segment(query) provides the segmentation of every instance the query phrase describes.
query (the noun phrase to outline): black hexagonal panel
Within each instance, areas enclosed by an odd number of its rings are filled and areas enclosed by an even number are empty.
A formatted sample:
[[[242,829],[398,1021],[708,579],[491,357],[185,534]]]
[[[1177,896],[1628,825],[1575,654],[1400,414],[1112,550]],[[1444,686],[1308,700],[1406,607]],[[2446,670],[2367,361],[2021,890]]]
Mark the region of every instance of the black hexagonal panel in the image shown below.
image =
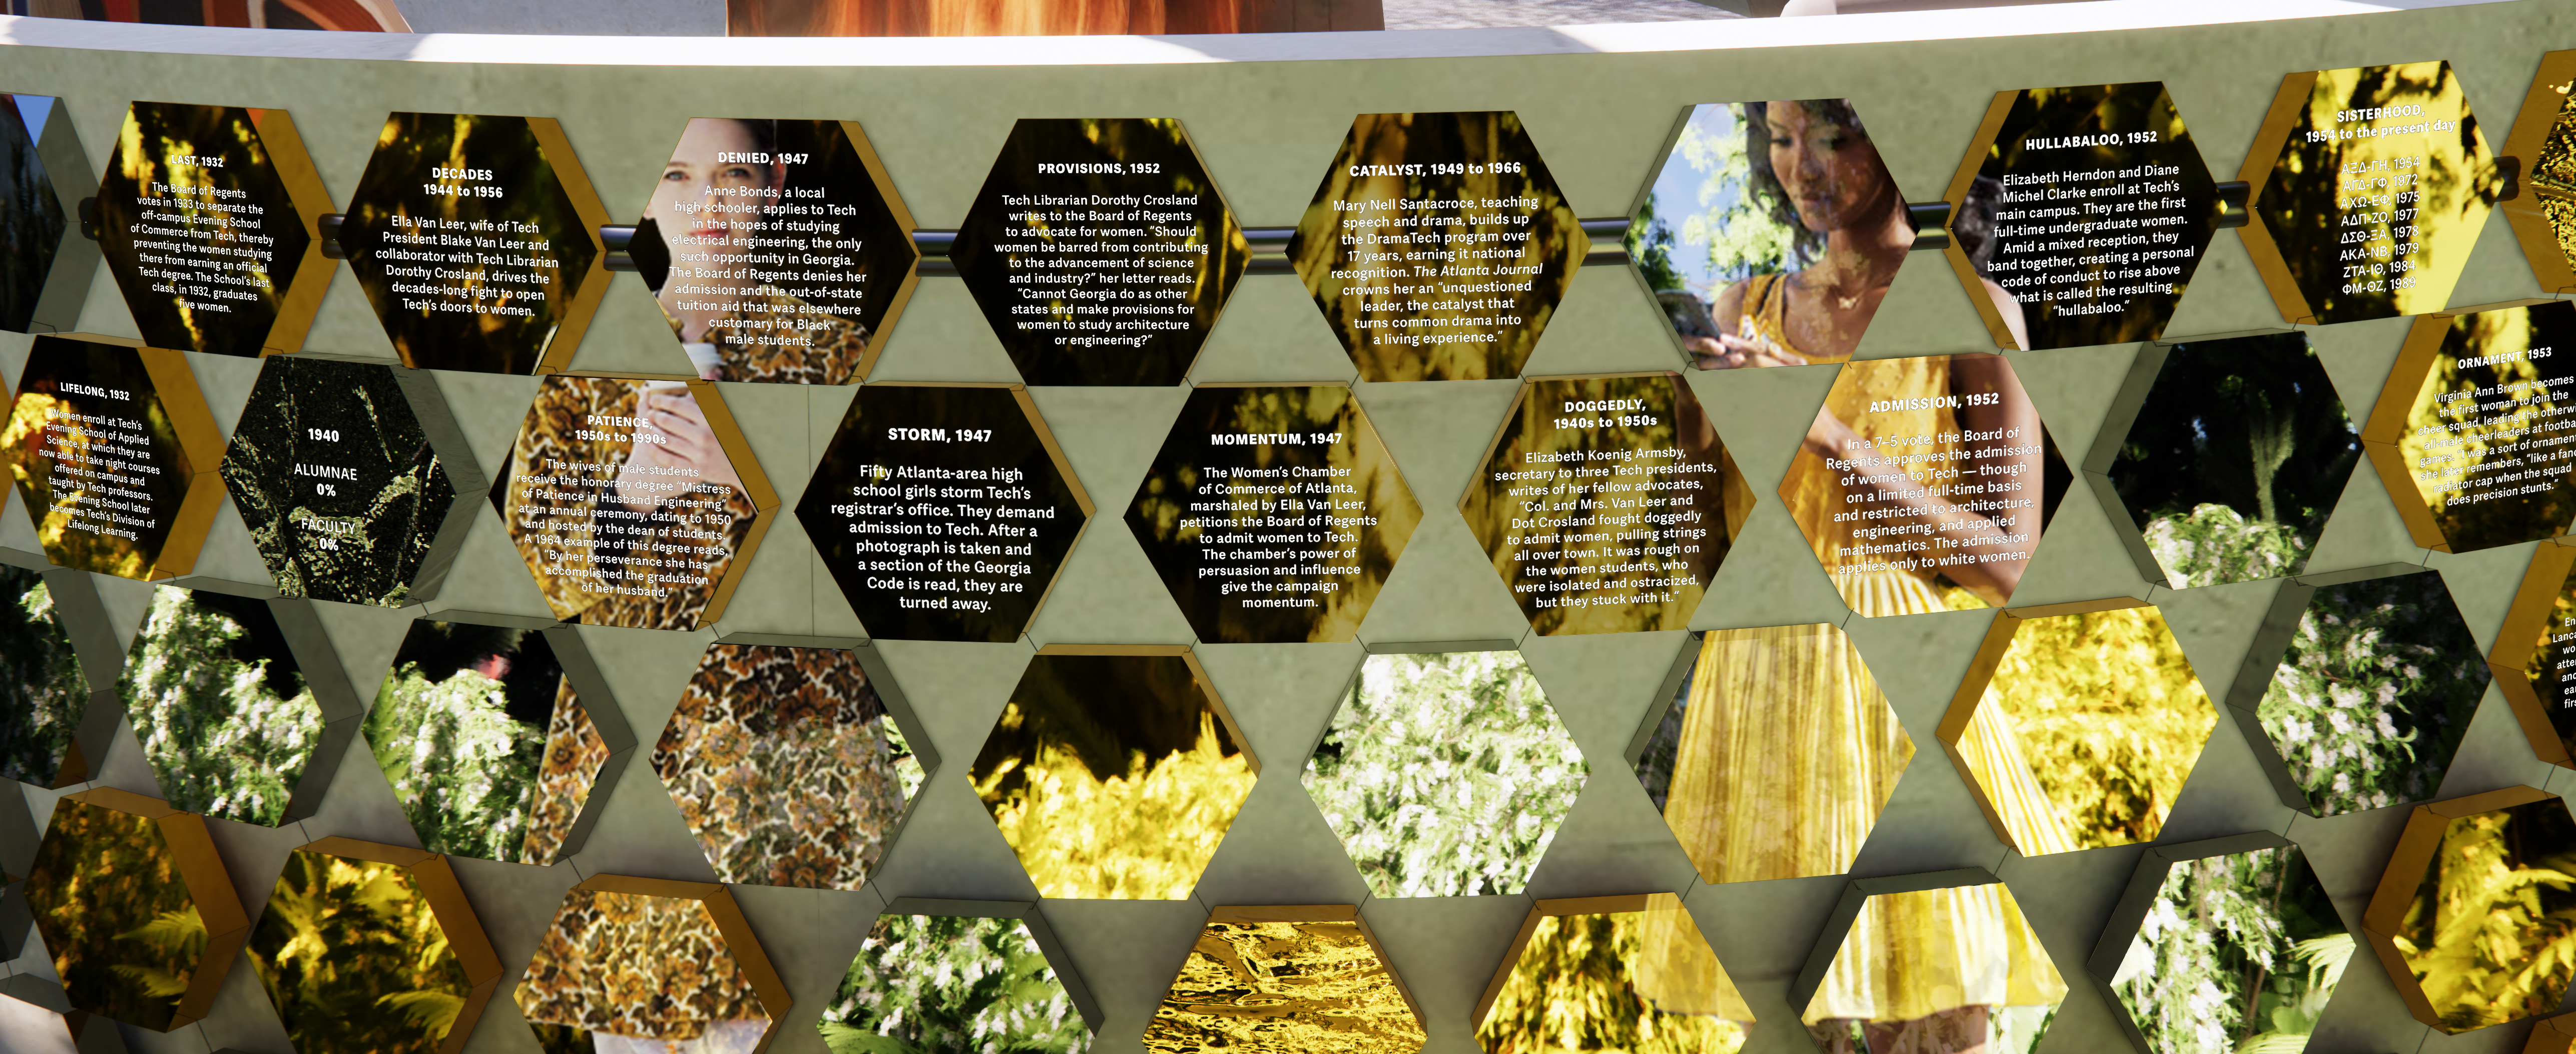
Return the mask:
[[[321,253],[314,226],[331,203],[286,111],[138,101],[130,105],[97,195],[99,246],[147,345],[241,356],[299,351],[328,280],[331,264]]]
[[[70,237],[79,199],[89,188],[89,164],[61,99],[49,96],[0,94],[0,328],[17,332],[60,332],[73,330],[100,252],[89,238]]]
[[[223,497],[216,471],[222,443],[181,352],[46,336],[34,341],[5,430],[0,430],[0,453],[9,464],[25,511],[49,560],[58,566],[137,579],[160,579],[186,574],[192,567]]]

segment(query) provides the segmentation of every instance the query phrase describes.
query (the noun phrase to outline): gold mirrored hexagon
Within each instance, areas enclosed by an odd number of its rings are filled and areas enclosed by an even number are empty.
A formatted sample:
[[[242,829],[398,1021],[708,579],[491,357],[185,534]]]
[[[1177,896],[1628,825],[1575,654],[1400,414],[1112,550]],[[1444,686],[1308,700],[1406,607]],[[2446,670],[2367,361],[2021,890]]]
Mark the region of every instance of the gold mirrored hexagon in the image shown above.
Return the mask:
[[[2545,53],[2506,141],[2503,155],[2520,161],[2523,192],[2502,203],[2504,213],[2544,289],[2556,293],[2576,292],[2576,119],[2569,105],[2571,83],[2576,85],[2576,50]]]
[[[1422,517],[1421,509],[1360,403],[1344,384],[1291,386],[1207,384],[1196,385],[1142,480],[1125,516],[1129,528],[1200,640],[1210,642],[1322,642],[1351,640]]]
[[[900,829],[928,772],[857,652],[833,648],[718,644],[708,647],[653,751],[654,770],[721,881],[825,889],[857,889],[875,868]]]
[[[2008,360],[1994,353],[1853,361],[1841,365],[1823,407],[1776,492],[1845,601],[1855,612],[1872,617],[1998,607],[2007,604],[2072,478]]]
[[[2432,312],[2444,308],[2504,182],[2449,62],[2433,61],[2289,74],[2285,79],[2237,177],[2252,185],[2251,220],[2240,232],[2284,319],[2298,324],[2329,324]]]
[[[403,363],[414,367],[510,374],[553,373],[567,366],[603,296],[609,278],[598,230],[609,218],[557,121],[553,118],[397,112],[389,116],[351,200],[339,237],[352,271]]]
[[[2559,1014],[2536,1021],[2524,1047],[2523,1054],[2568,1054],[2576,1049],[2576,1014]]]
[[[874,638],[1016,641],[1050,594],[1059,570],[1096,510],[1026,389],[1017,385],[927,385],[882,381],[860,389],[817,463],[795,513],[844,596]]]
[[[296,356],[265,361],[222,461],[220,475],[281,595],[394,608],[434,597],[473,519],[469,496],[485,488],[476,462],[431,378],[387,365]]]
[[[662,1044],[671,1048],[763,1054],[792,1003],[788,989],[761,947],[731,892],[721,885],[598,874],[569,890],[513,991],[513,999],[546,1054],[587,1054],[599,1048],[640,1049]]]
[[[1384,952],[1354,905],[1216,907],[1146,1031],[1144,1047],[1159,1054],[1178,1054],[1220,1048],[1254,1054],[1412,1054],[1424,1043],[1419,1008],[1385,960]]]
[[[1260,766],[1196,659],[1184,646],[1049,646],[1031,660],[975,761],[969,780],[1043,897],[1110,899],[1187,899],[1258,777]]]
[[[0,93],[0,203],[0,290],[0,329],[26,333],[63,332],[77,328],[78,315],[100,256],[99,244],[89,238],[71,236],[92,168],[59,97]]]
[[[2449,1035],[2554,1012],[2576,976],[2576,894],[2565,877],[2576,864],[2576,819],[2559,796],[2523,786],[2414,807],[2363,918],[2362,931],[2415,1018]]]
[[[1685,671],[1668,703],[1650,708],[1639,731],[1634,773],[1705,882],[1726,883],[1839,874],[1848,871],[1914,754],[1914,745],[1862,657],[1838,626],[1815,624],[1709,631],[1679,658]]]
[[[294,353],[305,341],[334,268],[324,253],[319,219],[334,208],[290,116],[282,110],[135,101],[129,107],[97,195],[99,247],[146,344],[239,357]]]
[[[1358,114],[1285,251],[1365,381],[1514,378],[1519,375],[1592,244],[1513,111]]]
[[[490,497],[556,618],[591,625],[687,631],[718,620],[780,504],[714,384],[701,380],[625,378],[555,374],[544,378]]]
[[[89,781],[104,760],[122,712],[110,693],[93,685],[63,620],[63,607],[73,606],[104,614],[88,577],[78,572],[59,570],[43,574],[22,568],[0,565],[0,778],[51,788]]]
[[[2537,546],[2487,658],[2495,680],[2539,759],[2564,768],[2576,768],[2576,548],[2561,540]]]
[[[339,674],[313,613],[303,602],[261,599],[164,586],[155,588],[144,623],[133,637],[117,688],[147,764],[170,803],[216,818],[275,827],[313,814],[361,722],[356,710],[314,691],[296,651],[310,648],[311,668],[331,677]]]
[[[363,728],[373,757],[424,848],[449,855],[544,866],[578,853],[636,746],[633,736],[609,694],[577,632],[422,619],[412,623],[371,703]]]
[[[1460,499],[1460,512],[1531,624],[1542,634],[1645,631],[1684,628],[1757,500],[1694,394],[1676,373],[1655,373],[1525,380],[1473,480]]]
[[[2154,841],[2215,724],[2218,713],[2157,608],[2129,597],[2000,611],[1936,733],[2002,842],[2027,856]]]
[[[2285,838],[2267,832],[2153,847],[2143,855],[2089,960],[2089,970],[2117,998],[2125,1028],[2141,1053],[2225,1050],[2277,1050],[2292,1054],[2304,1050],[2358,945],[2303,851]]]
[[[1801,1022],[1821,1050],[1838,1054],[1947,1054],[1961,1052],[2026,1054],[2035,1049],[2069,987],[2006,886],[1983,869],[1961,870],[1858,880],[1848,887],[1790,993],[1790,1004],[1801,1007]]]
[[[1655,297],[1685,357],[1702,369],[1838,363],[1850,359],[1916,238],[1902,197],[1852,103],[1845,98],[1700,104],[1687,109],[1631,222],[1624,242],[1639,277]],[[1827,274],[1856,276],[1839,289]]]
[[[167,802],[101,786],[58,799],[24,889],[39,932],[73,1008],[163,1033],[208,1016],[225,978],[251,930],[248,919],[201,816],[172,809]]]
[[[894,899],[875,920],[816,1025],[827,1047],[837,1054],[869,1054],[876,1051],[1001,1051],[1013,1054],[1073,1054],[1090,1049],[1102,1011],[1035,903],[901,898]]]
[[[1573,1049],[1615,1051],[1663,1050],[1734,1054],[1742,1049],[1755,1017],[1677,895],[1663,894],[1537,900],[1475,1010],[1478,1044],[1488,1054]]]
[[[1249,261],[1249,244],[1180,122],[1169,118],[1024,118],[1017,121],[959,229],[949,256],[994,332],[1029,384],[1166,386],[1182,382]]]
[[[505,972],[445,856],[421,850],[334,837],[311,843],[290,854],[248,943],[248,959],[299,1054],[375,1054],[384,1050],[452,1054],[463,1049]]]
[[[2417,546],[2456,553],[2553,537],[2576,519],[2576,476],[2571,476],[2568,443],[2576,440],[2576,364],[2550,352],[2576,341],[2576,304],[2545,301],[2416,317],[2362,433],[2366,451]]]
[[[1459,650],[1371,655],[1363,664],[1304,767],[1300,783],[1345,848],[1374,897],[1521,894],[1589,777],[1589,766],[1518,651]]]
[[[847,385],[865,378],[918,280],[912,218],[859,125],[852,121],[695,118],[687,123],[633,237],[658,248],[663,267],[642,266],[642,273],[699,377],[719,381]]]
[[[1999,348],[2027,350],[2151,341],[2161,335],[2217,227],[2216,185],[2162,82],[2140,82],[1998,92],[1944,197],[1951,206],[1949,258]]]
[[[34,341],[0,443],[27,513],[49,560],[61,567],[144,580],[184,577],[193,566],[224,496],[217,470],[224,443],[181,352],[41,335]]]

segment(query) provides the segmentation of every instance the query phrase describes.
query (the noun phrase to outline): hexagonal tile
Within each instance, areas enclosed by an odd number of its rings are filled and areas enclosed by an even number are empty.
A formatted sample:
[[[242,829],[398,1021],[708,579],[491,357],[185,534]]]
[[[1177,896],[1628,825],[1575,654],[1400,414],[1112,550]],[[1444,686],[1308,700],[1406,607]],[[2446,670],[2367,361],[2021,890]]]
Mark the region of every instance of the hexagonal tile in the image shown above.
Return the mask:
[[[1588,778],[1588,763],[1555,714],[1538,682],[1516,650],[1370,655],[1304,768],[1300,781],[1378,898],[1521,893]]]
[[[2415,1018],[2448,1034],[2554,1013],[2576,974],[2576,900],[2563,877],[2576,853],[2576,820],[2558,795],[2523,786],[2414,807],[2363,918],[2362,931]]]
[[[665,1046],[674,1049],[756,1052],[767,1048],[792,1001],[729,889],[721,885],[598,874],[569,890],[513,991],[513,999],[543,1049],[551,1054]]]
[[[424,619],[411,624],[363,724],[370,750],[422,845],[434,853],[548,866],[578,852],[636,744],[622,716],[590,674],[595,670],[577,633]],[[592,687],[577,691],[576,675]]]
[[[164,1033],[206,1016],[251,927],[201,816],[175,811],[165,802],[102,786],[58,799],[24,890],[38,930],[73,1008]]]
[[[2217,227],[2216,185],[2161,81],[1999,91],[1947,192],[1953,237],[1946,253],[1999,348],[2034,350],[2136,342],[2160,337]]]
[[[1181,1054],[1219,1048],[1251,1054],[1410,1054],[1424,1043],[1419,1009],[1386,962],[1385,955],[1355,906],[1330,906],[1216,907],[1147,1028],[1143,1046],[1158,1054]]]
[[[707,650],[653,751],[653,766],[722,882],[854,890],[864,882],[896,835],[927,772],[856,653],[837,649],[715,644]]]
[[[2314,1032],[2358,944],[2301,848],[2275,834],[2262,833],[2154,847],[2145,852],[2090,959],[2089,968],[2116,996],[2124,1026],[2142,1053],[2251,1049],[2300,1051]]]
[[[1854,361],[1841,365],[1822,407],[1776,492],[1848,606],[1869,617],[2004,606],[2010,598],[2072,478],[2008,360],[1993,353]]]
[[[222,479],[281,595],[396,608],[434,595],[473,518],[463,495],[482,489],[479,468],[430,377],[386,365],[274,356],[265,361],[220,467]]]
[[[2438,571],[2409,564],[2294,579],[2279,591],[2246,670],[2279,654],[2278,666],[2258,686],[2242,673],[2229,696],[2230,709],[2288,806],[2319,816],[2426,801],[2436,795],[2492,678]]]
[[[553,373],[568,365],[610,279],[597,229],[609,219],[559,124],[553,118],[396,112],[390,115],[355,189],[339,237],[357,281],[406,366],[508,374]]]
[[[2564,532],[2576,517],[2576,476],[2571,476],[2567,443],[2576,442],[2576,419],[2566,415],[2576,404],[2576,364],[2549,351],[2576,341],[2576,304],[2551,301],[2478,311],[2425,315],[2414,320],[2362,434],[2366,451],[2417,546],[2456,553],[2547,538]]]
[[[950,253],[959,274],[1024,379],[1031,384],[1169,386],[1184,379],[1249,260],[1249,244],[1179,121],[1165,118],[1025,118],[1017,121],[962,223]]]
[[[1461,514],[1532,626],[1542,634],[1643,631],[1684,628],[1756,500],[1695,396],[1676,373],[1526,380],[1460,503]]]
[[[1847,872],[1914,755],[1914,745],[1856,648],[1838,626],[1812,625],[1709,631],[1683,657],[1689,669],[1669,703],[1649,708],[1638,738],[1645,743],[1634,772],[1704,881],[1719,883],[1822,876]]]
[[[643,213],[635,239],[658,244],[667,269],[644,268],[646,279],[698,376],[719,381],[821,384],[853,384],[866,376],[917,281],[913,220],[860,126],[852,121],[697,118],[688,122]]]
[[[2492,674],[2539,759],[2564,768],[2576,768],[2576,711],[2576,673],[2576,627],[2576,547],[2562,542],[2537,546],[2488,656]]]
[[[248,960],[299,1054],[367,1054],[395,1049],[450,1054],[461,1050],[503,978],[503,967],[445,857],[422,850],[329,837],[291,853],[248,944]]]
[[[303,818],[317,807],[359,721],[318,702],[272,604],[292,604],[166,586],[156,588],[144,623],[133,639],[117,688],[147,763],[170,803],[213,817],[270,826]],[[300,634],[313,647],[315,634]]]
[[[2000,839],[2026,856],[2154,841],[2214,726],[2218,713],[2156,607],[2131,599],[2110,599],[1999,612],[1936,734],[1958,767]]]
[[[1057,573],[1095,510],[1028,393],[1018,386],[930,386],[889,382],[861,387],[823,453],[795,513],[847,601],[874,637],[1004,642],[1018,639],[1050,592]]]
[[[1489,1054],[1554,1049],[1642,1050],[1662,1049],[1731,1054],[1741,1050],[1755,1017],[1678,896],[1667,894],[1536,901],[1476,1012],[1478,1044]]]
[[[717,621],[780,504],[714,385],[708,382],[555,375],[545,377],[490,497],[556,618],[590,625],[686,630]]]
[[[2523,192],[2502,203],[2503,211],[2545,291],[2576,292],[2576,122],[2570,121],[2569,86],[2576,81],[2576,51],[2553,51],[2544,55],[2506,141],[2502,156],[2522,159]]]
[[[103,760],[114,730],[102,727],[117,709],[113,702],[93,708],[98,701],[72,641],[59,620],[54,590],[58,584],[77,589],[88,589],[87,581],[56,582],[55,577],[16,567],[0,566],[0,777],[49,788],[87,781]]]
[[[2248,249],[2285,320],[2302,324],[2330,324],[2437,311],[2445,307],[2504,181],[2449,62],[2433,61],[2288,74],[2237,178],[2252,184],[2251,221],[2241,231]]]
[[[78,314],[100,255],[97,244],[86,237],[69,237],[92,170],[61,99],[49,96],[0,93],[0,184],[8,187],[0,225],[0,329],[23,333],[77,330]]]
[[[2144,354],[2163,356],[2153,372],[2136,371],[2114,402],[2135,414],[2123,429],[2115,411],[2088,457],[2087,476],[2104,503],[2129,515],[2123,536],[2146,579],[2178,589],[2300,574],[2361,453],[2361,437],[2304,334],[2284,333],[2150,347]]]
[[[1517,378],[1590,249],[1590,242],[1513,110],[1479,112],[1358,114],[1287,246],[1287,255],[1365,381]]]
[[[1195,387],[1135,493],[1125,521],[1200,640],[1210,642],[1350,641],[1421,519],[1421,509],[1359,402],[1344,385],[1244,386],[1210,384]]]
[[[1033,903],[898,898],[878,915],[816,1026],[832,1051],[917,1050],[995,1050],[1026,1054],[1066,1054],[1090,1049],[1098,1007],[1072,970],[1055,964],[1069,961]]]
[[[294,353],[303,345],[333,271],[319,235],[319,218],[335,209],[289,115],[282,110],[135,101],[127,111],[96,198],[99,247],[145,343],[157,347],[241,356]]]
[[[1820,1050],[1853,1054],[1905,1054],[1918,1051],[2026,1052],[2035,1048],[2067,992],[2067,984],[2006,886],[1978,868],[1854,881],[1847,889],[1789,997]]]
[[[1193,654],[1177,646],[1050,646],[1031,660],[973,765],[969,780],[1043,897],[1186,900],[1258,778],[1259,764]]]
[[[216,472],[224,444],[181,353],[41,335],[33,342],[5,430],[0,430],[0,455],[7,457],[19,496],[49,560],[58,566],[144,580],[179,577],[190,573],[224,495]]]
[[[1849,99],[1703,103],[1689,108],[1631,222],[1625,242],[1638,274],[1654,294],[1682,352],[1700,369],[1839,363],[1850,359],[1915,239],[1903,198]],[[1846,297],[1810,268],[1825,264],[1863,268],[1857,295]],[[1852,246],[1828,248],[1828,239],[1839,232]]]

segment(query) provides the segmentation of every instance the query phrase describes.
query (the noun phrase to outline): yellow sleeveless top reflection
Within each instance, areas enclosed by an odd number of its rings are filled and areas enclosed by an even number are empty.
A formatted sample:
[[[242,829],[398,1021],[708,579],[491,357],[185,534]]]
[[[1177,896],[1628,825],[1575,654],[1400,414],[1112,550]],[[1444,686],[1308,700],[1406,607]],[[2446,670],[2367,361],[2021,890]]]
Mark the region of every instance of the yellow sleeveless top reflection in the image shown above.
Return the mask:
[[[1852,509],[1838,473],[1819,458],[1803,452],[1793,460],[1778,492],[1847,604],[1860,614],[1871,617],[1986,608],[1988,604],[1965,589],[1937,584],[1932,570],[1858,569],[1861,565],[1900,563],[1930,554],[1927,547],[1846,557],[1845,551],[1855,546],[1893,544],[1883,540],[1854,538],[1853,531],[1873,521],[1835,522],[1835,514]],[[1872,401],[1950,395],[1950,362],[1946,356],[1849,361],[1826,403],[1828,411],[1874,445],[1889,437],[1936,436],[1930,443],[1878,447],[1883,455],[1897,456],[1921,453],[1942,455],[1902,467],[1919,483],[1956,462],[1947,459],[1961,447],[1959,428],[1951,409],[1867,412]]]

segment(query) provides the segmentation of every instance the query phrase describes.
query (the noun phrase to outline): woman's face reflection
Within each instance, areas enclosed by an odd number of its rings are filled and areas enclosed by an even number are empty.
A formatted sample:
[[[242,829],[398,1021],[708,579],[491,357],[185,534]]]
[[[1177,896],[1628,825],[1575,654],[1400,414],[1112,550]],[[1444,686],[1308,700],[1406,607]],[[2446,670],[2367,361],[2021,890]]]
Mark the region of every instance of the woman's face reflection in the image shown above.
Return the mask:
[[[747,155],[759,149],[749,130],[739,121],[727,119],[693,119],[666,166],[647,213],[667,234],[728,241],[745,239],[758,228],[760,211],[771,199],[763,195],[723,197],[721,190],[749,188],[775,190],[780,180],[776,165],[724,158],[724,154]]]
[[[1884,216],[1896,191],[1872,143],[1862,133],[1815,114],[1798,101],[1774,101],[1767,106],[1771,168],[1806,228],[1820,232],[1864,224]]]

